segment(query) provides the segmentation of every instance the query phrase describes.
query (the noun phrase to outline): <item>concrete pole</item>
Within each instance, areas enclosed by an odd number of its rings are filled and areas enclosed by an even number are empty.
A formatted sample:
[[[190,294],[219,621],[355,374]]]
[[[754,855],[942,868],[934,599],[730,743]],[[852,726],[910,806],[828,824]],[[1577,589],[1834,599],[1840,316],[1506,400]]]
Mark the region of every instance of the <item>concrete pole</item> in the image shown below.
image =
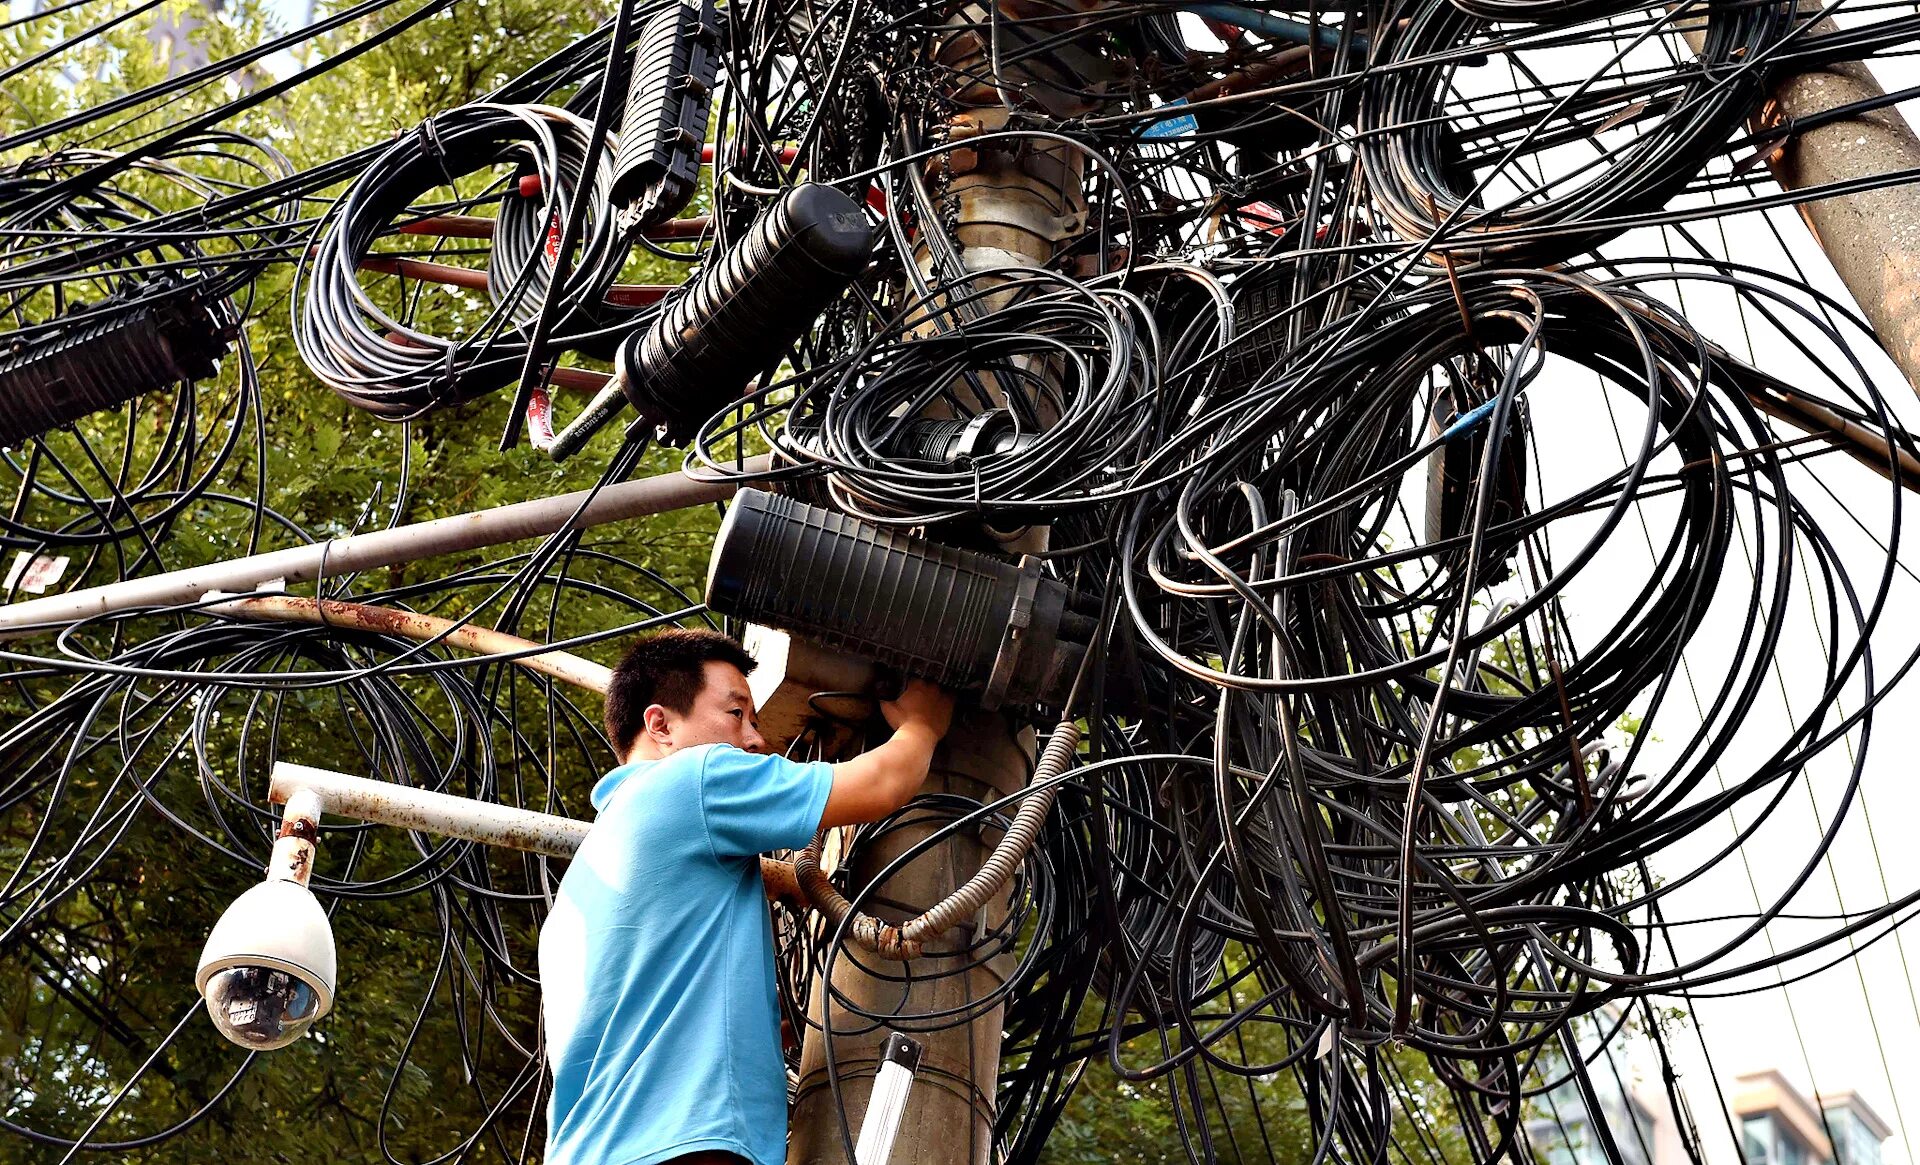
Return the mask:
[[[1885,349],[1916,391],[1920,391],[1920,185],[1904,184],[1801,203],[1798,210]],[[1789,191],[1920,168],[1920,140],[1895,107],[1856,113],[1791,135],[1767,159],[1779,185]],[[1791,128],[1794,122],[1886,96],[1864,63],[1846,62],[1791,77],[1781,82],[1754,121],[1758,133]],[[1832,20],[1822,20],[1809,36],[1839,31]],[[1685,37],[1697,51],[1703,37],[1689,29]],[[1819,4],[1802,3],[1802,12],[1818,12]]]
[[[927,1033],[899,1027],[925,1044],[919,1069],[895,1142],[893,1165],[987,1165],[991,1155],[1003,1008],[996,1006],[970,1024]],[[829,1043],[840,1084],[849,1135],[858,1135],[890,1028],[875,1025],[836,1003],[828,1012],[825,986],[816,976],[807,1010],[813,1026],[829,1015],[831,1041],[811,1025],[804,1040],[798,1092],[792,1116],[788,1165],[845,1165],[847,1160],[838,1107],[826,1072]],[[835,961],[833,989],[867,1013],[916,1015],[958,1009],[997,990],[1012,967],[1007,955],[962,972],[971,959],[961,952],[974,941],[973,928],[964,925],[929,943],[922,957],[902,966],[848,947]],[[1022,786],[1034,752],[1033,732],[1011,733],[1002,715],[962,706],[920,792],[984,802],[1016,792]],[[958,888],[980,865],[993,841],[969,834],[950,837],[879,886],[864,908],[895,926],[915,916]],[[852,872],[852,886],[867,886],[879,870],[944,824],[930,821],[901,827],[865,851]],[[989,903],[980,921],[996,927],[1007,913],[1005,892]],[[912,983],[899,982],[903,969],[912,973]],[[862,964],[894,978],[869,975]]]
[[[1800,204],[1800,213],[1893,360],[1916,390],[1920,390],[1920,185],[1902,184]],[[1769,160],[1773,175],[1788,191],[1920,167],[1920,140],[1896,108],[1889,106],[1849,116],[1794,136]],[[1763,116],[1777,124],[1884,97],[1884,91],[1863,63],[1849,62],[1790,78],[1777,89]]]
[[[985,0],[958,4],[954,18],[934,37],[933,57],[963,81],[949,96],[960,112],[928,133],[954,146],[928,163],[928,177],[951,214],[962,266],[986,287],[1028,268],[1043,267],[1088,228],[1082,154],[1061,144],[1036,142],[975,148],[969,140],[1006,127],[1008,99],[1032,102],[1056,116],[1087,112],[1097,104],[1073,90],[1095,87],[1103,65],[1098,55],[1064,38],[1046,54],[1011,53],[1022,62],[995,77],[991,49],[979,31],[997,19],[1003,43],[1058,35],[1101,5],[1102,0]],[[932,1031],[899,1028],[925,1047],[892,1154],[895,1165],[987,1165],[991,1156],[1004,1007],[994,1006],[969,1024]],[[798,1092],[792,1116],[788,1165],[847,1165],[846,1141],[826,1068],[830,1045],[849,1133],[858,1132],[890,1030],[828,1001],[827,987],[816,978],[810,1000]],[[1013,966],[1010,954],[969,969],[975,927],[957,926],[905,967],[912,982],[902,983],[902,967],[849,947],[833,964],[832,989],[870,1015],[954,1012],[998,990]],[[1018,792],[1035,764],[1035,740],[1030,728],[1014,734],[1001,714],[981,711],[964,699],[920,793],[987,802]],[[945,898],[977,872],[993,840],[971,835],[950,837],[874,890],[865,911],[897,926]],[[943,822],[909,823],[866,850],[852,872],[851,888],[866,887],[889,862],[936,831]],[[1007,912],[1007,893],[990,900],[978,921],[982,930],[997,927]],[[1045,360],[1022,358],[1032,375],[1058,375]],[[924,272],[934,273],[928,247],[915,255]],[[1040,34],[1021,21],[1042,18]],[[893,977],[872,976],[861,963]],[[1044,539],[1043,529],[1023,536]]]
[[[924,1044],[920,1065],[895,1141],[893,1165],[985,1165],[989,1158],[1001,1028],[999,1008],[976,1022],[938,1032],[906,1032]],[[858,1140],[890,1027],[875,1027],[836,1002],[831,1011],[831,1042],[822,1027],[828,993],[816,975],[809,997],[798,1092],[790,1124],[789,1165],[847,1165],[840,1114],[826,1070],[829,1041],[846,1110],[846,1133]],[[835,718],[823,720],[816,692],[868,692],[874,684],[873,664],[762,628],[750,628],[745,643],[760,665],[752,677],[762,732],[780,750],[805,734],[828,759],[851,755],[860,743],[847,726],[870,708],[864,699],[825,707]],[[956,975],[957,952],[971,941],[973,928],[965,925],[927,944],[926,953],[908,965],[883,960],[849,943],[833,967],[833,990],[865,1011],[878,1014],[922,1014],[957,1008],[996,989],[1010,969],[1006,959]],[[1012,734],[999,714],[960,710],[920,792],[986,801],[1015,791],[1024,779],[1033,746],[1032,732]],[[863,911],[898,926],[957,889],[979,867],[989,847],[972,835],[952,838],[919,857],[862,903]],[[901,827],[868,852],[853,871],[852,888],[864,887],[894,858],[926,837],[938,822]],[[991,899],[983,915],[990,926],[1006,916],[1006,894]],[[840,856],[830,841],[821,864],[831,871]],[[904,968],[914,975],[910,988],[899,982]]]

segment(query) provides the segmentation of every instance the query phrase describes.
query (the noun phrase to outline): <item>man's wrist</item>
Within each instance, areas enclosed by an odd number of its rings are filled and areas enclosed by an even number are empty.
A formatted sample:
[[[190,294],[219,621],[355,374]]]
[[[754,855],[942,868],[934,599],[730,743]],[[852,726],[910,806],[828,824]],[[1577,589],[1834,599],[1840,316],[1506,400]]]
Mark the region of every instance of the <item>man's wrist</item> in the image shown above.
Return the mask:
[[[895,735],[909,740],[931,751],[939,742],[940,734],[934,731],[933,726],[919,719],[913,719],[903,722],[895,731]]]

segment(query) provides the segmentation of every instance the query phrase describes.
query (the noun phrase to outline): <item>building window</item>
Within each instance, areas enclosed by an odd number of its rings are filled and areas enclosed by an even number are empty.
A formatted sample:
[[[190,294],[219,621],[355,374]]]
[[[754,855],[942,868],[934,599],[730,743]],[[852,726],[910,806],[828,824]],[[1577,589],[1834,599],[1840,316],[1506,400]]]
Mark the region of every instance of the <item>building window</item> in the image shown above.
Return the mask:
[[[1771,1117],[1765,1116],[1745,1117],[1742,1123],[1742,1147],[1746,1165],[1769,1165],[1772,1159],[1773,1125]]]
[[[1770,1114],[1744,1117],[1742,1124],[1742,1145],[1747,1165],[1829,1165],[1823,1157],[1815,1153],[1793,1132]]]
[[[1610,1165],[1575,1082],[1567,1081],[1540,1100],[1537,1111],[1541,1114],[1526,1125],[1529,1141],[1546,1165]],[[1650,1165],[1650,1149],[1654,1141],[1653,1116],[1632,1096],[1623,1096],[1617,1087],[1607,1090],[1599,1077],[1594,1078],[1601,1103],[1603,1117],[1620,1156],[1621,1165]]]
[[[1834,1143],[1835,1156],[1839,1165],[1882,1165],[1881,1144],[1861,1118],[1848,1107],[1835,1106],[1826,1109],[1824,1114]]]

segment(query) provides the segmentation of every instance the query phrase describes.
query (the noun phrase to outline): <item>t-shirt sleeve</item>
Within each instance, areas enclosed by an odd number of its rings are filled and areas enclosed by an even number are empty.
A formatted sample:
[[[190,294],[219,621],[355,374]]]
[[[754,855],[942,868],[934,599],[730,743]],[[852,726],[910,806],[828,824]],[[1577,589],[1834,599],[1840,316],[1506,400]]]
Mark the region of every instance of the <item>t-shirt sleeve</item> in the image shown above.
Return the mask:
[[[702,769],[701,798],[710,841],[717,857],[744,857],[782,848],[796,849],[808,845],[819,825],[833,781],[833,766],[826,762],[796,762],[783,757],[757,755],[727,746],[710,748]]]

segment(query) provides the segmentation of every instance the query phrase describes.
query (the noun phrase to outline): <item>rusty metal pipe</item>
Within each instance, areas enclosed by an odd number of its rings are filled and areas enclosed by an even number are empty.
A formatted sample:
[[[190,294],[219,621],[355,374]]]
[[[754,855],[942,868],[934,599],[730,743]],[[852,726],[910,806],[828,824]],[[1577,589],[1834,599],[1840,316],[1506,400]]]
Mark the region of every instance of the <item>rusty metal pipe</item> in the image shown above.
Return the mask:
[[[476,624],[456,624],[453,619],[369,604],[286,595],[271,595],[237,599],[206,608],[210,612],[251,619],[293,622],[366,631],[421,641],[438,639],[450,647],[483,655],[505,655],[540,647],[539,643]],[[603,696],[611,680],[612,669],[562,650],[516,657],[508,662]]]
[[[470,268],[396,256],[369,255],[358,262],[359,270],[486,292],[488,286],[488,271],[484,268]],[[614,284],[608,290],[604,300],[613,306],[628,307],[644,306],[658,301],[674,290],[674,285],[646,285]]]
[[[424,218],[398,226],[398,233],[455,238],[478,239],[491,239],[494,235],[497,219],[485,217],[452,214]]]
[[[424,218],[400,225],[397,233],[448,238],[477,239],[490,239],[494,237],[497,219],[485,217],[451,214]],[[654,240],[697,238],[706,233],[711,223],[708,215],[669,220],[640,232],[642,237]]]
[[[488,284],[488,272],[483,268],[470,268],[406,258],[372,255],[360,259],[358,265],[361,270],[468,289],[486,291]]]
[[[129,580],[0,607],[0,640],[54,633],[75,622],[133,608],[174,606],[196,602],[211,592],[243,594],[263,589],[263,584],[292,585],[321,577],[362,571],[551,534],[564,528],[578,529],[720,501],[734,494],[733,481],[701,481],[676,472],[593,490],[584,490],[470,513]],[[764,455],[745,462],[745,477],[763,471],[769,463]]]

